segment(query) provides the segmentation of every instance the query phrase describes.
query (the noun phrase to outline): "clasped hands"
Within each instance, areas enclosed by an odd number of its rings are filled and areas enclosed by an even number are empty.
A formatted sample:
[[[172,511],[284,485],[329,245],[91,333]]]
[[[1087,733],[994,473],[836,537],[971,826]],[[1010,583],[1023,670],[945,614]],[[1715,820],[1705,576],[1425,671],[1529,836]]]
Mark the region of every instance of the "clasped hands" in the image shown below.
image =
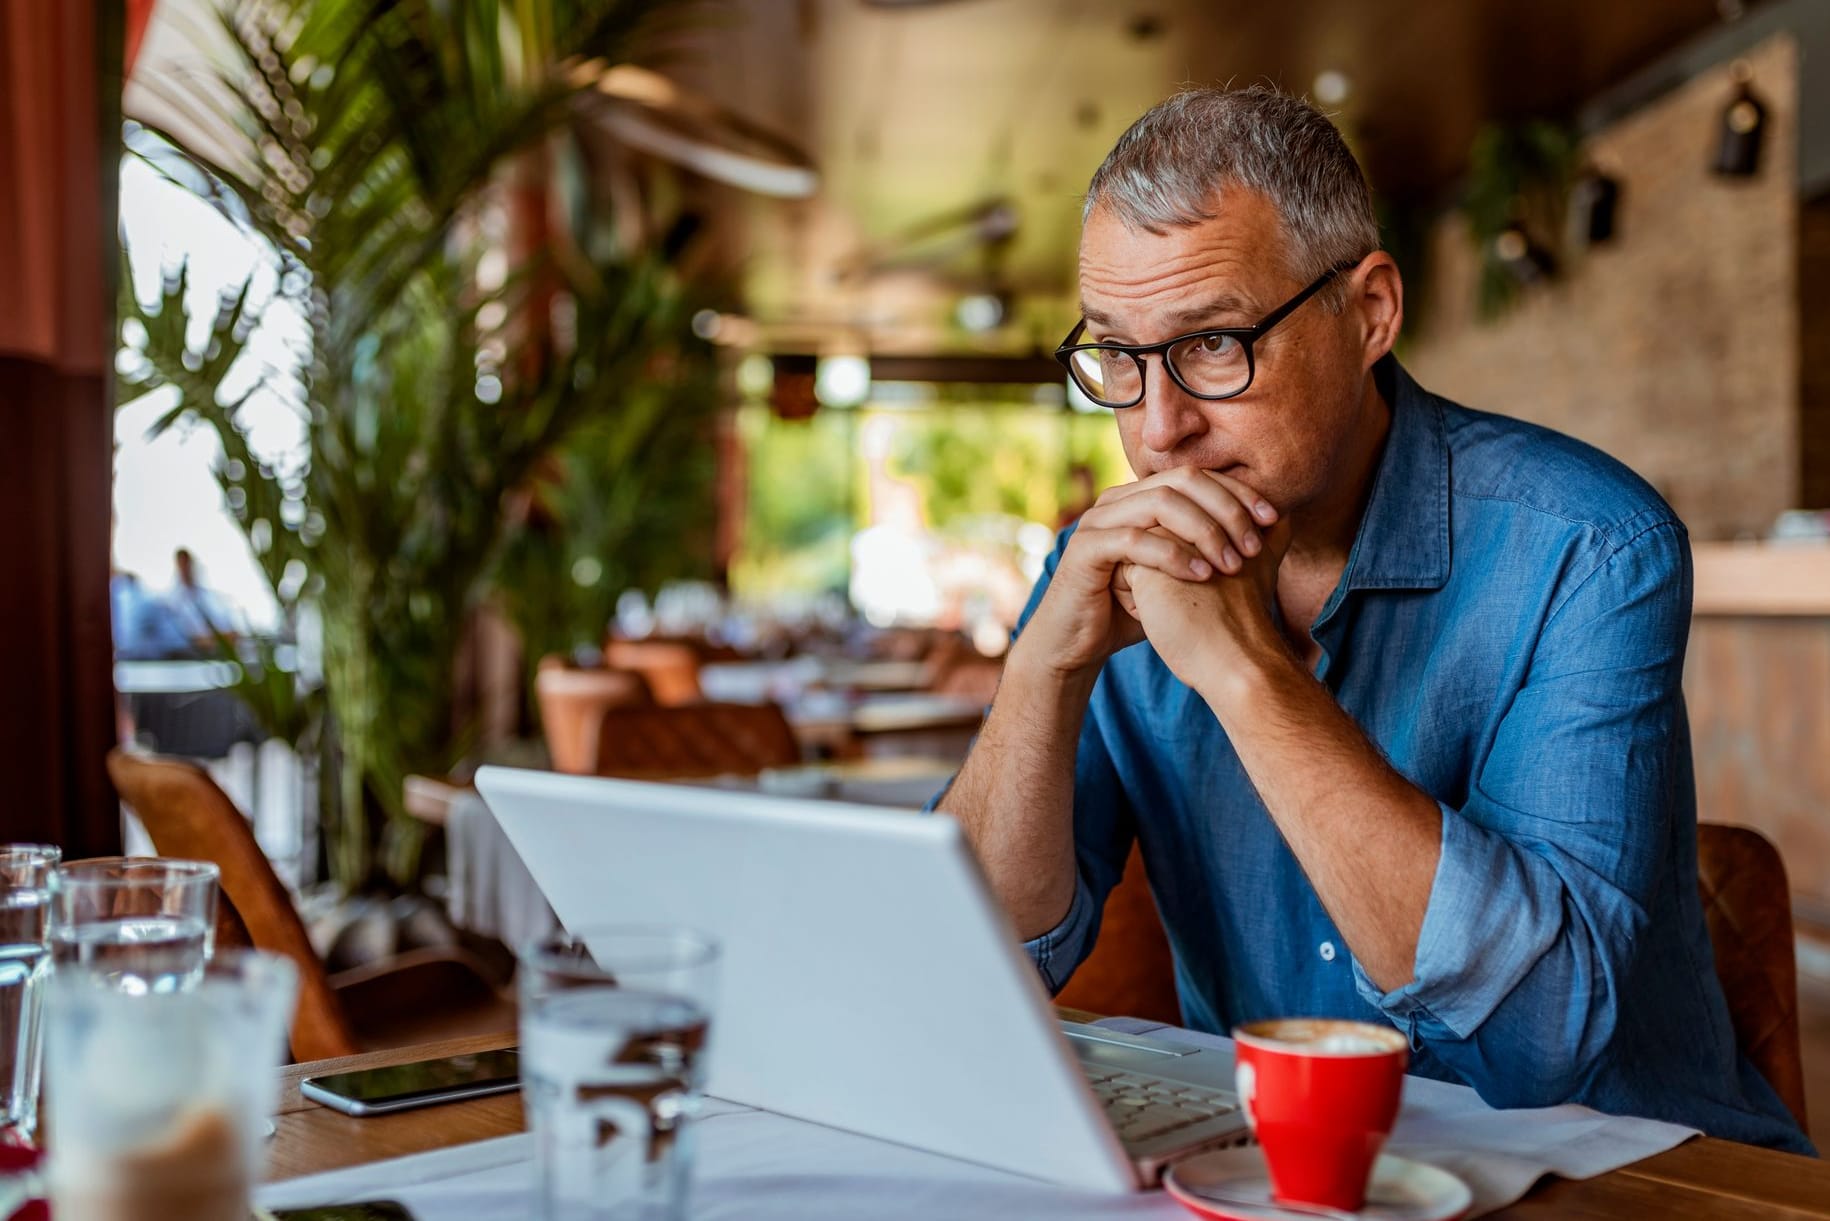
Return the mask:
[[[1178,679],[1212,699],[1212,686],[1256,658],[1289,655],[1272,615],[1278,568],[1289,545],[1290,528],[1275,508],[1244,483],[1221,473],[1193,468],[1180,468],[1107,490],[1083,516],[1022,639],[1062,673],[1094,673],[1111,653],[1146,638]]]

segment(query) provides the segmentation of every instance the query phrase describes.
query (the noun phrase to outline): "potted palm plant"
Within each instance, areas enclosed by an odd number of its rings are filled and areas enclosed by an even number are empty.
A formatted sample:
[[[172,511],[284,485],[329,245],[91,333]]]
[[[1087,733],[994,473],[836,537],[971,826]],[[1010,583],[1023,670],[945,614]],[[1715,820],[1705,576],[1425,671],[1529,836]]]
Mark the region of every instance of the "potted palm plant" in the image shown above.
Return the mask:
[[[568,135],[583,118],[595,66],[630,58],[662,6],[648,0],[225,0],[215,11],[226,57],[209,70],[159,85],[162,112],[183,122],[143,121],[131,146],[265,243],[283,296],[307,319],[310,340],[296,368],[268,371],[266,383],[284,382],[305,420],[305,445],[281,457],[255,452],[240,413],[244,398],[223,391],[259,316],[250,281],[201,327],[185,311],[181,268],[157,300],[139,301],[124,276],[122,401],[167,385],[179,393],[158,428],[185,422],[212,430],[223,445],[217,478],[286,615],[311,602],[322,622],[324,694],[329,720],[323,823],[331,874],[344,895],[383,880],[409,887],[417,877],[421,827],[400,808],[406,775],[449,771],[466,744],[451,714],[451,669],[464,621],[513,530],[505,504],[567,440],[592,427],[640,442],[655,402],[704,358],[679,359],[691,343],[688,294],[666,257],[619,241],[588,240],[597,216],[542,185],[577,169]],[[278,731],[297,732],[311,709],[270,656],[252,659],[242,690]],[[534,238],[514,231],[532,206]]]

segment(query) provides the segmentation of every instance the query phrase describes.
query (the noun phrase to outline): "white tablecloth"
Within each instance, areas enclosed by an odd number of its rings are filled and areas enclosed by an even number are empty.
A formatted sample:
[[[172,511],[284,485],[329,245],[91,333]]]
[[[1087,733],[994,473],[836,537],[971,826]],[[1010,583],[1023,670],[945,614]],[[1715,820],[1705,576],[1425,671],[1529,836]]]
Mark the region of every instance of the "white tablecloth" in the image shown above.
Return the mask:
[[[690,1215],[697,1221],[852,1221],[865,1216],[877,1221],[1004,1221],[1009,1218],[1047,1217],[1059,1221],[1102,1221],[1109,1218],[1183,1219],[1189,1215],[1161,1192],[1113,1197],[1070,1191],[1003,1172],[752,1109],[714,1102],[699,1125],[699,1170]],[[1607,1117],[1575,1105],[1528,1111],[1495,1112],[1467,1088],[1411,1077],[1389,1151],[1447,1167],[1474,1189],[1477,1214],[1511,1203],[1547,1173],[1584,1179],[1664,1151],[1695,1135],[1694,1130],[1655,1121]],[[531,1170],[529,1137],[519,1135],[267,1186],[259,1202],[272,1208],[392,1197],[407,1205],[421,1221],[464,1221],[527,1216]],[[1174,1038],[1230,1050],[1230,1040],[1176,1030]],[[1167,1032],[1156,1024],[1120,1019],[1106,1024],[1125,1030]]]
[[[454,925],[494,938],[515,949],[558,928],[558,921],[544,895],[483,799],[472,790],[453,797],[446,818],[448,884],[447,911]]]

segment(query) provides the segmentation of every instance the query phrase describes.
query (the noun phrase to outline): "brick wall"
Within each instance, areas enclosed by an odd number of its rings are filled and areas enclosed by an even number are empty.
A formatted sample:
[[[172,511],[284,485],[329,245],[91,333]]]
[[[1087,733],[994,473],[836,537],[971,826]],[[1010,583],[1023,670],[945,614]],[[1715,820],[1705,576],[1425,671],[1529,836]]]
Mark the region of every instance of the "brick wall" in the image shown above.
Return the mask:
[[[1760,175],[1751,179],[1724,179],[1708,173],[1718,113],[1734,87],[1723,64],[1597,134],[1587,146],[1594,161],[1623,182],[1615,240],[1572,261],[1561,279],[1526,291],[1512,311],[1494,322],[1480,322],[1473,309],[1477,261],[1458,216],[1445,217],[1431,237],[1425,316],[1410,324],[1405,363],[1426,387],[1467,404],[1539,422],[1587,440],[1628,463],[1658,487],[1701,540],[1765,532],[1776,513],[1826,485],[1802,472],[1807,454],[1830,457],[1830,429],[1816,424],[1801,442],[1799,253],[1795,150],[1798,57],[1792,37],[1781,34],[1759,45],[1748,57],[1770,116]]]

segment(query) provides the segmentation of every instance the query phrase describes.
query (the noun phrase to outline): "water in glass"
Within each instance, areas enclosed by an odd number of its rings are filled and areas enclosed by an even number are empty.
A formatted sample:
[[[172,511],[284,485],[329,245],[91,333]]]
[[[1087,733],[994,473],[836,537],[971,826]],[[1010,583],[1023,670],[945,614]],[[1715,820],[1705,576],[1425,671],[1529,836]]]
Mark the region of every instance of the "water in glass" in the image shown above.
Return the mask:
[[[523,1016],[521,1060],[524,1096],[534,1113],[536,1176],[542,1194],[540,1215],[550,1221],[582,1221],[586,1218],[671,1218],[677,1216],[691,1170],[691,1118],[700,1106],[708,1017],[696,1003],[684,998],[637,990],[587,988],[548,994]]]
[[[49,965],[45,938],[48,872],[58,859],[57,849],[34,845],[0,845],[0,1129],[30,1140],[35,1136],[42,1055],[42,987]]]
[[[93,920],[87,923],[54,927],[50,936],[52,959],[58,968],[79,968],[124,990],[136,993],[162,993],[184,990],[200,980],[208,957],[209,928],[201,919],[187,916],[151,915]]]

